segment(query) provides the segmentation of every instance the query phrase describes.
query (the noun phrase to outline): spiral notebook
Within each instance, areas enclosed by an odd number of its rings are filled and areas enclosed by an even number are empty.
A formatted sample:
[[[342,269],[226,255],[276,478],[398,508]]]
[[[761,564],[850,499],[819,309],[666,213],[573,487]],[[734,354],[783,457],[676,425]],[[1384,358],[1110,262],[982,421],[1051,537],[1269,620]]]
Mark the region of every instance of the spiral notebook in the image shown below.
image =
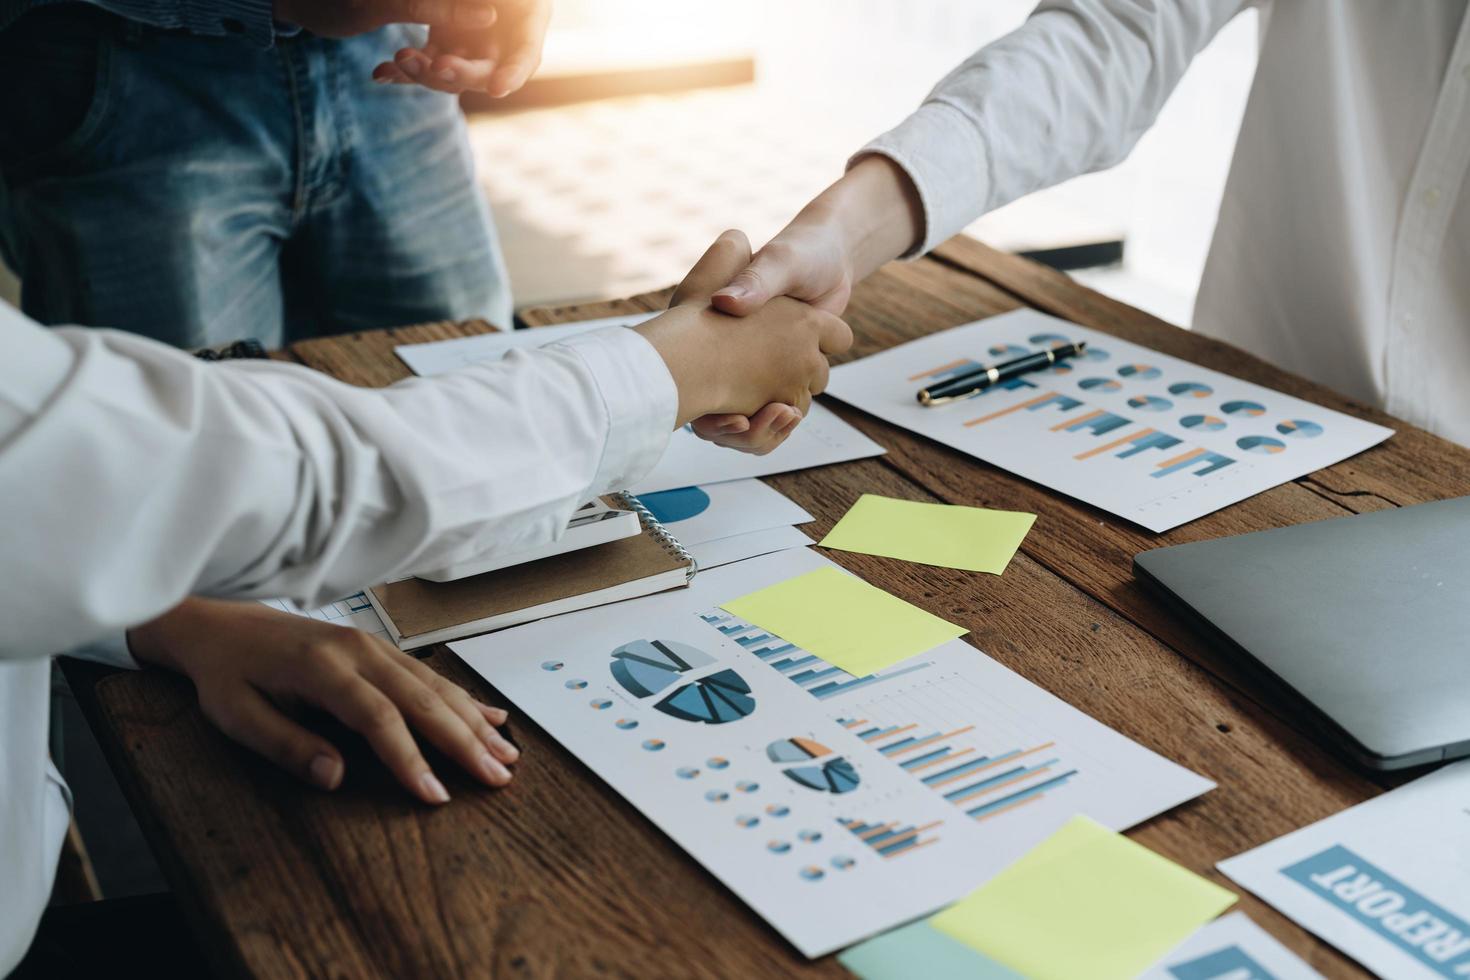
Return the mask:
[[[412,578],[373,587],[366,593],[395,643],[407,651],[582,609],[688,586],[697,571],[696,562],[672,534],[632,495],[618,494],[602,498],[609,506],[636,512],[643,528],[641,534],[444,583]]]

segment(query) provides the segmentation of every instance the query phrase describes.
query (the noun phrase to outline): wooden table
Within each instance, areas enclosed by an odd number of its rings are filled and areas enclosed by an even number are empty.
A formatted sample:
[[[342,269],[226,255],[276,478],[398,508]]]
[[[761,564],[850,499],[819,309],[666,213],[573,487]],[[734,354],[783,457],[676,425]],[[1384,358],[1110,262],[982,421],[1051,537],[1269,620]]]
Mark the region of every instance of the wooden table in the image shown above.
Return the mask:
[[[454,803],[435,810],[410,802],[376,765],[350,757],[346,785],[334,795],[315,792],[231,745],[204,722],[186,682],[158,673],[98,675],[74,668],[80,697],[165,870],[222,974],[278,977],[843,975],[834,958],[808,963],[728,891],[532,722],[518,718],[511,728],[525,755],[509,791],[491,792],[465,778],[449,779]],[[888,591],[971,629],[970,641],[1007,666],[1146,746],[1220,783],[1218,789],[1131,831],[1144,844],[1230,888],[1214,863],[1368,798],[1405,778],[1365,774],[1324,746],[1292,708],[1140,588],[1130,574],[1130,558],[1141,549],[1470,494],[1470,453],[1220,344],[1181,330],[1084,288],[1063,275],[959,238],[926,260],[888,267],[858,289],[848,314],[861,356],[932,331],[1027,305],[1397,429],[1397,436],[1369,452],[1159,536],[828,400],[831,407],[889,449],[888,456],[772,478],[770,482],[818,517],[809,531],[819,538],[862,492],[1038,512],[1041,517],[1003,578],[844,553],[829,556]],[[488,330],[485,324],[439,324],[311,341],[291,349],[302,362],[356,384],[385,385],[407,374],[392,346]],[[1243,893],[1239,907],[1329,977],[1362,975],[1358,968],[1255,898]],[[663,293],[622,301],[528,313],[532,325],[662,307]],[[444,648],[434,648],[428,662],[494,704],[502,700]]]

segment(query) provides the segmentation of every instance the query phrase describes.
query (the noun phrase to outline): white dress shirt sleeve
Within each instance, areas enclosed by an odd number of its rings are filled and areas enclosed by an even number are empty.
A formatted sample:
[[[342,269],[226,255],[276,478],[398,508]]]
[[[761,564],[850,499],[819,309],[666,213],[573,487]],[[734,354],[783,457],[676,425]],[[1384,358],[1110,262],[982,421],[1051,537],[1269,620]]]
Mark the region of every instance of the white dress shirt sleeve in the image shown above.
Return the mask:
[[[1244,0],[1043,0],[1022,27],[976,53],[939,82],[919,109],[897,127],[869,143],[852,159],[875,153],[889,157],[909,175],[919,193],[925,221],[923,240],[909,255],[926,253],[985,213],[1036,190],[1119,163],[1156,118],[1193,58],[1236,13],[1250,4]]]
[[[639,333],[616,327],[434,379],[412,379],[386,389],[355,388],[299,366],[272,362],[206,363],[137,336],[102,330],[45,330],[0,304],[0,497],[7,511],[1,526],[0,657],[30,657],[73,648],[149,620],[192,593],[237,597],[287,597],[315,604],[372,583],[508,548],[521,550],[555,538],[575,508],[598,493],[627,486],[656,463],[674,427],[678,392],[660,356]]]

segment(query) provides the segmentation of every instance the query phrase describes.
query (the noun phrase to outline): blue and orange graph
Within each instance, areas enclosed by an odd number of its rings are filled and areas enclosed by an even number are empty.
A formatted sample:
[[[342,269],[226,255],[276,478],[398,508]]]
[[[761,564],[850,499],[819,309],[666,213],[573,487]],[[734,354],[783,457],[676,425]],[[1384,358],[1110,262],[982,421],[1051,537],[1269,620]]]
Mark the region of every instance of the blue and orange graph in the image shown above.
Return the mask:
[[[1053,392],[1044,392],[1034,397],[1014,405],[962,423],[966,427],[971,427],[989,422],[1023,410],[1034,412],[1049,408],[1059,412],[1066,412],[1081,406],[1082,402],[1071,397]]]
[[[882,857],[889,858],[902,855],[937,842],[941,838],[928,832],[941,825],[943,821],[935,821],[918,826],[902,824],[898,822],[871,823],[853,819],[837,818],[840,825]]]
[[[1145,428],[1074,456],[1078,460],[1086,460],[1122,446],[1128,446],[1114,455],[1118,458],[1127,458],[1149,450],[1164,450],[1178,445],[1183,441],[1175,437],[1149,428]]]
[[[956,745],[953,740],[973,732],[973,724],[948,731],[923,732],[917,724],[883,726],[866,719],[837,719],[841,724],[911,775],[976,820],[986,820],[1043,798],[1045,794],[1062,786],[1078,774],[1078,770],[1064,768],[1057,757],[1049,756],[1056,743],[1048,742],[1025,749],[1013,749],[991,755],[980,754],[973,746]]]
[[[823,700],[883,683],[930,667],[932,663],[927,661],[869,675],[855,676],[791,644],[778,636],[718,609],[700,615],[701,620],[816,698]]]

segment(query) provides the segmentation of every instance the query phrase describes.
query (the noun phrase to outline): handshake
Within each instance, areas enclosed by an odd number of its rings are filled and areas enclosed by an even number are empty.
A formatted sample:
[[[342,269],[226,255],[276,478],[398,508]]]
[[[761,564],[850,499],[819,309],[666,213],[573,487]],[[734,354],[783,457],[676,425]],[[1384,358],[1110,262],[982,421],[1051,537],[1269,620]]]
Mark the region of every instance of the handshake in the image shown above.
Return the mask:
[[[668,311],[636,328],[661,355],[679,391],[677,425],[692,424],[697,435],[721,445],[763,455],[783,443],[808,411],[813,396],[825,389],[828,377],[828,356],[846,351],[852,344],[852,332],[840,318],[799,300],[778,296],[742,316],[732,316],[711,306],[712,299],[751,265],[751,248],[744,233],[729,230],[719,237],[675,290]]]

